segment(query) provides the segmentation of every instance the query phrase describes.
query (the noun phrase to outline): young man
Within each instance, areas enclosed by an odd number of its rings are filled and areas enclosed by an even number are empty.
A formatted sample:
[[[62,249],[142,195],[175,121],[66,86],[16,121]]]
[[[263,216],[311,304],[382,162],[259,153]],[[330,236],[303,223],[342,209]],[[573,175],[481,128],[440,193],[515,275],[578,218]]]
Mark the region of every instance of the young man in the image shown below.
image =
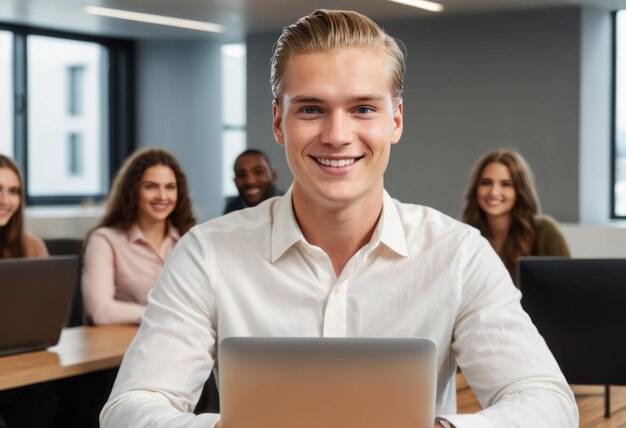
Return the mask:
[[[217,342],[229,336],[427,336],[438,344],[437,414],[443,417],[432,425],[462,428],[517,427],[577,427],[578,415],[573,395],[546,345],[520,305],[520,295],[495,252],[477,231],[427,207],[399,203],[387,194],[382,183],[392,144],[398,143],[403,130],[402,93],[404,58],[396,42],[368,18],[353,12],[319,10],[286,28],[275,46],[272,60],[273,122],[276,141],[284,146],[295,181],[284,197],[198,226],[180,241],[153,293],[137,337],[126,355],[110,400],[100,416],[104,426],[219,426],[219,415],[206,414],[195,417],[190,413],[215,362]],[[458,363],[485,409],[475,415],[457,415],[454,377]]]
[[[223,214],[249,207],[255,206],[271,197],[280,196],[284,193],[280,191],[274,185],[277,175],[267,154],[257,149],[248,149],[243,152],[236,158],[234,166],[234,181],[239,195],[227,199],[225,208]]]

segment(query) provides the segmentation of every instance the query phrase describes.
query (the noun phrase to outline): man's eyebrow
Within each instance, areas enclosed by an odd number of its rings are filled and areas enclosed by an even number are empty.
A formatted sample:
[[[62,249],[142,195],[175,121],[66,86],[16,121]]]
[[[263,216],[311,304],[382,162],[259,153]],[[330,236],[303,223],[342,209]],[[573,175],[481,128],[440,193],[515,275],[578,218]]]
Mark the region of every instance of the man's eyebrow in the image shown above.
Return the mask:
[[[310,96],[306,96],[302,95],[303,96],[296,96],[292,97],[289,101],[292,103],[299,103],[297,104],[306,103],[319,103],[323,102],[323,100],[319,98]]]
[[[381,101],[385,99],[385,95],[379,94],[366,94],[364,95],[359,95],[352,97],[347,100],[350,102],[354,102],[377,101]],[[288,100],[292,103],[300,104],[305,103],[323,103],[324,101],[320,98],[315,97],[311,96],[295,96]]]
[[[383,95],[375,94],[371,94],[369,95],[361,95],[353,97],[348,100],[351,102],[364,102],[379,101],[383,101],[386,97]]]

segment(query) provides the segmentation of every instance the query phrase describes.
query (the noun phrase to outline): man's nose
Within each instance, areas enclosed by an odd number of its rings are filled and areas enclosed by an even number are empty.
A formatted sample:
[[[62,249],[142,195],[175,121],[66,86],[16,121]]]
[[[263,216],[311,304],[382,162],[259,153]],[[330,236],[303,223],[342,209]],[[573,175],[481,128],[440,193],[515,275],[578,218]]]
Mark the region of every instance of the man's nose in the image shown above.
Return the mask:
[[[254,184],[257,182],[255,174],[251,173],[249,173],[245,175],[244,179],[244,183],[247,184]]]
[[[348,144],[352,141],[352,134],[350,124],[350,115],[342,111],[329,113],[329,114],[325,121],[324,128],[322,135],[322,143],[337,146]]]

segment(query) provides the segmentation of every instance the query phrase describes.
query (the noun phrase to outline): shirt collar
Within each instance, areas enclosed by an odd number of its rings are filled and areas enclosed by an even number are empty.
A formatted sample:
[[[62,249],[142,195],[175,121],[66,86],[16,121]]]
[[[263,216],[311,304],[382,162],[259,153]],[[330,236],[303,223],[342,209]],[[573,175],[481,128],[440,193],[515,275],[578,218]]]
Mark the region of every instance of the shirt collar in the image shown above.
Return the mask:
[[[384,191],[383,200],[383,211],[377,227],[372,240],[376,239],[398,254],[405,257],[408,256],[406,237],[403,223],[395,203],[387,191]]]
[[[273,208],[273,218],[270,256],[272,264],[278,259],[293,245],[300,241],[306,241],[296,221],[292,204],[292,187],[290,187],[282,198],[280,198]],[[408,254],[406,238],[402,221],[394,201],[385,190],[383,196],[383,207],[382,214],[372,238],[371,243],[374,247],[381,243],[405,258]]]
[[[180,233],[174,225],[169,220],[168,222],[168,236],[175,242],[177,242],[180,238]]]
[[[282,198],[281,197],[273,207],[273,215],[271,245],[271,262],[273,263],[283,255],[291,246],[300,241],[305,241],[304,237],[296,221],[292,204],[292,187],[290,187]]]
[[[136,242],[141,241],[146,242],[145,236],[143,232],[139,226],[137,222],[133,223],[128,231],[128,240],[131,242]],[[173,242],[177,242],[180,238],[180,233],[172,223],[168,221],[168,231],[167,235]]]

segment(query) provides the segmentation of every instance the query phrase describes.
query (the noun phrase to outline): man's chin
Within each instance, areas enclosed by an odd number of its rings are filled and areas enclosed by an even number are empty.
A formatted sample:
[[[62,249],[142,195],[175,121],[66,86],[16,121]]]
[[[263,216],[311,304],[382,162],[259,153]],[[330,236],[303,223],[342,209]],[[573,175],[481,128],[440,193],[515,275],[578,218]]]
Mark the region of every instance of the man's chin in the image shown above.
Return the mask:
[[[257,205],[263,201],[261,200],[245,200],[247,206],[252,207]]]

